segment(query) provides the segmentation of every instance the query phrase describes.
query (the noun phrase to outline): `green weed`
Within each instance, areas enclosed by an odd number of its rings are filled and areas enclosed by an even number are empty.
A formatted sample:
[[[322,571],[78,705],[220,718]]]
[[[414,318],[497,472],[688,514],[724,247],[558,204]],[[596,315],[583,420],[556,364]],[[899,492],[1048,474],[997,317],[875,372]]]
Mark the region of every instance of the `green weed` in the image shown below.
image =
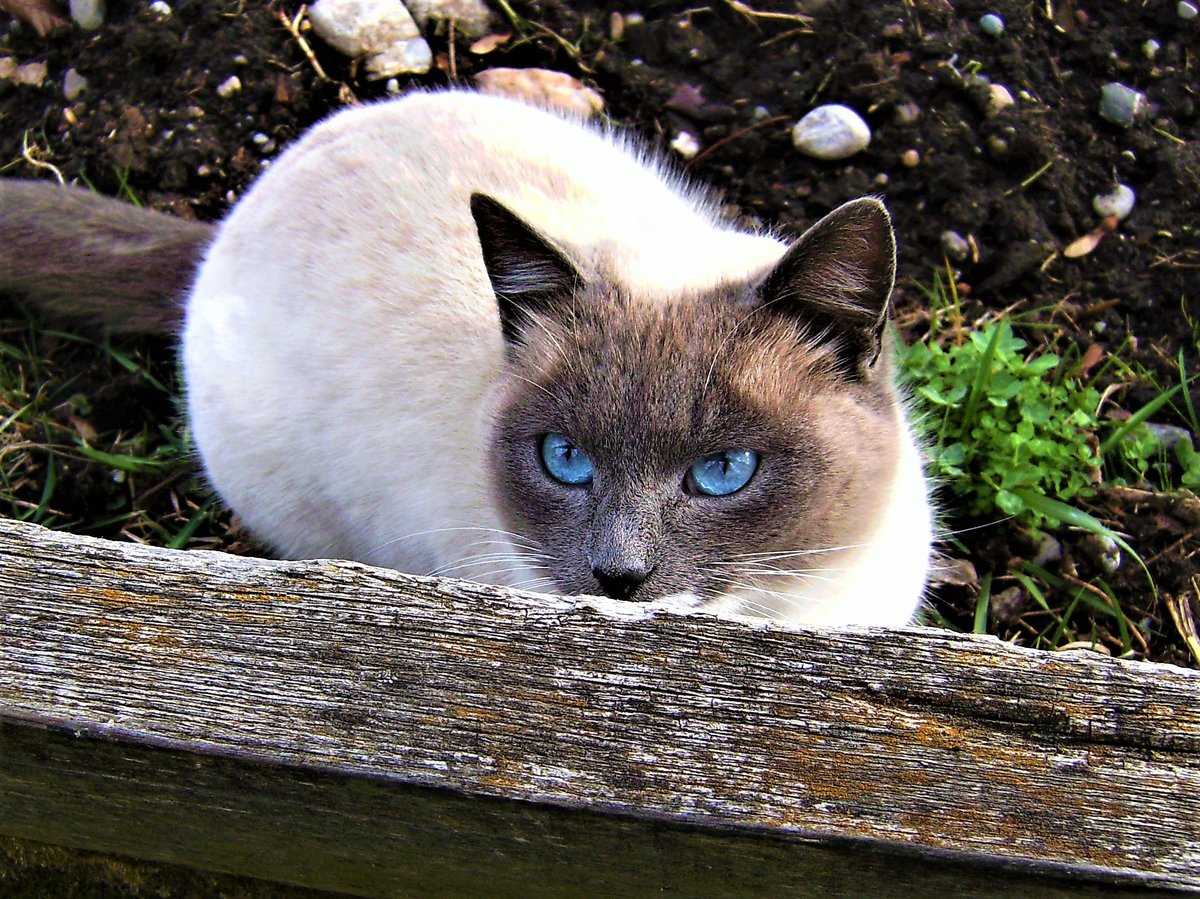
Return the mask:
[[[1188,389],[1195,376],[1188,375],[1183,351],[1175,361],[1181,382],[1164,388],[1123,361],[1120,347],[1089,382],[1076,375],[1074,347],[1063,357],[1051,351],[1036,349],[1015,333],[1012,319],[1003,317],[972,328],[964,326],[958,294],[935,274],[932,288],[926,292],[932,312],[929,336],[899,349],[899,363],[912,391],[926,409],[921,423],[932,450],[932,474],[959,496],[968,514],[1010,516],[1033,528],[1081,523],[1067,520],[1075,502],[1093,496],[1098,483],[1141,483],[1154,474],[1161,489],[1200,486],[1200,454],[1186,438],[1167,448],[1145,424],[1165,409],[1200,431]],[[1109,368],[1130,381],[1150,384],[1158,395],[1120,421],[1105,421],[1100,414],[1103,398],[1095,380]],[[1112,537],[1110,532],[1093,519],[1086,529]]]

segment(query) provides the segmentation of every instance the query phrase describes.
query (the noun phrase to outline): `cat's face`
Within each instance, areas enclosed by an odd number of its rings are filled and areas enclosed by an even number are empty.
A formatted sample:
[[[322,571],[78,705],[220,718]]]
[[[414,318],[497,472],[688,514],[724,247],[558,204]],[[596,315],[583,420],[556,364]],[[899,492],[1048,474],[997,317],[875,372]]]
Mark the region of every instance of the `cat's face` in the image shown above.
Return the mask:
[[[860,540],[896,463],[903,426],[879,336],[891,283],[891,244],[880,249],[879,275],[826,264],[829,252],[846,253],[845,240],[830,247],[797,245],[762,282],[717,286],[709,294],[651,302],[627,295],[602,277],[586,284],[563,257],[503,213],[489,208],[476,214],[509,341],[509,383],[495,428],[490,460],[496,493],[513,530],[534,541],[561,591],[647,600],[678,596],[694,603],[750,588],[794,591],[805,579],[834,579],[827,552]],[[888,282],[865,314],[860,290],[849,304],[844,284],[855,274]],[[830,300],[799,316],[790,305],[816,291]],[[811,278],[835,280],[814,287]]]

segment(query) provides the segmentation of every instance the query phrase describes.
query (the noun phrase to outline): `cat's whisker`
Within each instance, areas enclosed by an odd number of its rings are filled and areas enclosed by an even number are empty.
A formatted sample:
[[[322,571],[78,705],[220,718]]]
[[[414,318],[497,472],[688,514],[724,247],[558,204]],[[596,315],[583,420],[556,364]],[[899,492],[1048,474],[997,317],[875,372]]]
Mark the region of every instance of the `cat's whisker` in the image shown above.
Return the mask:
[[[756,552],[731,555],[730,559],[739,560],[792,558],[810,555],[823,554],[855,549],[869,548],[875,544],[869,543],[856,543],[830,547],[807,549],[764,552]]]
[[[843,568],[791,568],[783,567],[766,562],[753,561],[718,560],[711,564],[733,569],[737,572],[767,576],[790,576],[803,575],[811,579],[831,581],[837,579],[823,576],[828,573],[837,574],[843,573],[849,569]]]
[[[450,526],[413,532],[392,538],[373,547],[370,552],[375,552],[398,543],[422,537],[455,532],[474,531],[498,535],[507,538],[515,544],[522,541],[530,543],[530,539],[525,535],[493,527],[463,525],[461,526]]]
[[[525,580],[513,585],[513,589],[524,590],[532,592],[557,592],[541,589],[544,587],[556,588],[556,582],[554,578],[549,575]]]
[[[428,573],[431,576],[444,576],[469,568],[484,565],[493,565],[500,562],[517,562],[541,566],[552,560],[537,553],[505,552],[475,554],[464,556],[438,566]]]
[[[514,373],[510,373],[512,377],[529,385],[540,391],[553,400],[557,399],[554,395],[542,385],[524,376]]]
[[[473,574],[470,579],[486,583],[491,582],[487,579],[502,575],[527,570],[530,566],[526,564],[520,564],[504,567],[496,568],[477,574]]]

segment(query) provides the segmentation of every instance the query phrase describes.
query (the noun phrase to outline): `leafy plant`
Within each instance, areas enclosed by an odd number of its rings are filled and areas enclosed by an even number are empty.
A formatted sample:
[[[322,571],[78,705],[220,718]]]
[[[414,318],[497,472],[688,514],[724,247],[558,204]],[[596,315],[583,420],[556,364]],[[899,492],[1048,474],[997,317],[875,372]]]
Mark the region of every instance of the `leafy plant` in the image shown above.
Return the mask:
[[[1143,482],[1154,472],[1162,488],[1200,487],[1200,453],[1187,438],[1167,447],[1146,424],[1152,417],[1166,409],[1196,429],[1200,427],[1188,390],[1191,381],[1182,350],[1175,361],[1181,380],[1173,387],[1162,387],[1145,371],[1130,369],[1118,348],[1096,374],[1111,366],[1128,382],[1149,383],[1158,395],[1121,421],[1109,422],[1100,420],[1101,394],[1097,388],[1076,375],[1072,359],[1035,349],[1014,333],[1012,321],[1004,317],[973,328],[966,326],[952,277],[945,283],[938,273],[926,294],[932,314],[930,332],[924,339],[899,348],[899,361],[914,394],[922,401],[926,412],[921,422],[932,451],[932,474],[964,499],[969,514],[1004,514],[1033,527],[1066,523],[1112,536],[1102,524],[1089,516],[1091,527],[1079,522],[1071,501],[1090,497],[1102,479],[1110,483]]]
[[[900,362],[914,393],[926,403],[925,428],[933,442],[934,474],[965,498],[969,512],[981,514],[999,511],[1035,526],[1060,522],[1052,509],[1028,502],[1028,494],[1051,496],[1063,502],[1092,495],[1102,462],[1097,441],[1099,392],[1066,375],[1059,357],[1053,353],[1027,354],[1028,342],[1014,334],[1010,321],[1002,320],[965,333],[959,342],[940,343],[934,334],[900,350]]]

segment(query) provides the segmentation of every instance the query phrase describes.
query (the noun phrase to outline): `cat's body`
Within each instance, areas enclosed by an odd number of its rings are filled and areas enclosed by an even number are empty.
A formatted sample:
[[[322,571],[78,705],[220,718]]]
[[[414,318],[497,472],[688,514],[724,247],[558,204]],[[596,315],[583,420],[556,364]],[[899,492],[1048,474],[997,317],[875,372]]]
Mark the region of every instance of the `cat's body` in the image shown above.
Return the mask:
[[[905,624],[920,602],[929,565],[931,522],[920,458],[893,385],[883,327],[895,261],[886,215],[874,200],[850,204],[813,229],[794,252],[773,237],[741,233],[720,222],[708,204],[613,139],[530,107],[464,92],[442,91],[345,112],[316,127],[269,168],[218,229],[187,300],[183,355],[189,419],[207,476],[250,529],[287,557],[342,557],[419,573],[437,573],[549,591],[600,593],[798,623]],[[29,279],[6,278],[0,253],[0,281],[29,290]],[[0,210],[0,240],[13,218]]]

